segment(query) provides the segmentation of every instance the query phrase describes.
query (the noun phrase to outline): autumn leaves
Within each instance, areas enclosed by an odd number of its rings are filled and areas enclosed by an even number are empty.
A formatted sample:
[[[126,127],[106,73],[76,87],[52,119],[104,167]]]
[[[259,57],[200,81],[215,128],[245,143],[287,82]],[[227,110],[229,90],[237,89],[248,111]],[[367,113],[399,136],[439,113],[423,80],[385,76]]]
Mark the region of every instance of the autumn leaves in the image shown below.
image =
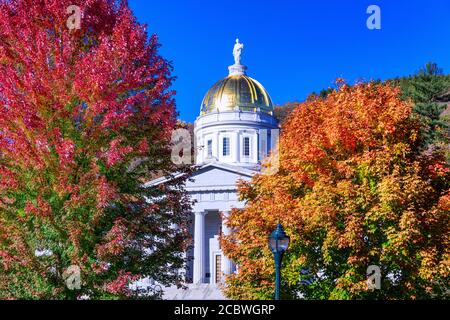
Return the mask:
[[[325,98],[318,98],[299,104],[283,127],[280,143],[280,171],[272,176],[263,175],[255,177],[252,182],[241,186],[240,192],[247,205],[246,209],[232,211],[228,224],[235,232],[223,241],[224,250],[240,267],[239,273],[229,278],[227,292],[231,298],[271,298],[273,273],[272,258],[266,244],[266,236],[280,220],[292,238],[292,245],[284,261],[284,298],[300,297],[325,299],[384,298],[420,298],[444,295],[445,289],[440,283],[449,276],[450,240],[448,201],[450,182],[449,166],[442,152],[437,148],[425,153],[420,150],[420,123],[412,112],[412,103],[402,100],[400,89],[390,84],[363,83],[352,86],[341,84]],[[372,291],[367,287],[366,270],[369,265],[379,265],[382,272],[382,290]]]

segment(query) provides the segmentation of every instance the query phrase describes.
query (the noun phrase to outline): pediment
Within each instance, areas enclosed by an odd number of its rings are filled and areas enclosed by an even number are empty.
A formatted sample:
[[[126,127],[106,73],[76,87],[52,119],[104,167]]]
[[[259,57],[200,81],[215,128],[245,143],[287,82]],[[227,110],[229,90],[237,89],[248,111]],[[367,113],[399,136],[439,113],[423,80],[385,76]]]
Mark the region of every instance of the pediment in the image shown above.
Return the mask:
[[[208,188],[219,189],[232,189],[236,188],[236,185],[239,180],[244,180],[249,181],[256,172],[248,169],[219,164],[210,164],[198,169],[186,184],[187,190]]]

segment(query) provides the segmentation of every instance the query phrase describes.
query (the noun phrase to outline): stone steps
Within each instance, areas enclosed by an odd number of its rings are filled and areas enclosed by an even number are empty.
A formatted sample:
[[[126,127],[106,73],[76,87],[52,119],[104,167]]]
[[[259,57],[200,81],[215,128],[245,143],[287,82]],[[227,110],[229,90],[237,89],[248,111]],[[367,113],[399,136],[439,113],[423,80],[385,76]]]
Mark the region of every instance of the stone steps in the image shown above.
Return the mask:
[[[164,292],[163,297],[164,300],[227,300],[223,294],[220,287],[214,284],[187,284],[185,289],[180,289],[175,286],[168,287],[163,289]]]

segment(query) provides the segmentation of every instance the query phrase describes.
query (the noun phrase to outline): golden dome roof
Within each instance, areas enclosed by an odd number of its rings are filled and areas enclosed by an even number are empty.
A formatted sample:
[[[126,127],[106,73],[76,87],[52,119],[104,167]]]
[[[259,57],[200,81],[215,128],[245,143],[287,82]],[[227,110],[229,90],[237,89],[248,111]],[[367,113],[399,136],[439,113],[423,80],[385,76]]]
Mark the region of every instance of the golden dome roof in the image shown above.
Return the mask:
[[[273,114],[273,103],[268,93],[262,85],[256,80],[249,77],[244,74],[231,74],[231,75],[219,81],[208,91],[203,100],[201,107],[201,114],[216,112],[230,111],[238,109],[244,111],[251,111],[256,112],[259,108],[261,112]]]

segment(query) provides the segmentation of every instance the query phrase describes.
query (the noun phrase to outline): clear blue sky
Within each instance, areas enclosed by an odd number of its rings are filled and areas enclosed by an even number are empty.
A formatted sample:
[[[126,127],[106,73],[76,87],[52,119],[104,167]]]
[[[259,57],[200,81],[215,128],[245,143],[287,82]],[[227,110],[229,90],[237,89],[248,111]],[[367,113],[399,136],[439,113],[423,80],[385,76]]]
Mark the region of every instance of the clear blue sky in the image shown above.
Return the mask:
[[[450,74],[450,0],[313,0],[208,0],[128,0],[139,22],[147,24],[149,34],[157,33],[162,45],[161,54],[173,63],[174,69],[177,106],[181,119],[192,122],[198,115],[201,101],[205,93],[214,83],[228,74],[227,67],[233,63],[232,49],[237,36],[245,45],[242,62],[249,67],[248,74],[262,83],[269,92],[275,104],[304,100],[309,93],[330,86],[336,77],[343,77],[351,82],[360,78],[369,79],[384,79],[411,74],[430,60],[436,62]],[[381,8],[382,30],[369,30],[366,26],[366,8],[374,3]]]

